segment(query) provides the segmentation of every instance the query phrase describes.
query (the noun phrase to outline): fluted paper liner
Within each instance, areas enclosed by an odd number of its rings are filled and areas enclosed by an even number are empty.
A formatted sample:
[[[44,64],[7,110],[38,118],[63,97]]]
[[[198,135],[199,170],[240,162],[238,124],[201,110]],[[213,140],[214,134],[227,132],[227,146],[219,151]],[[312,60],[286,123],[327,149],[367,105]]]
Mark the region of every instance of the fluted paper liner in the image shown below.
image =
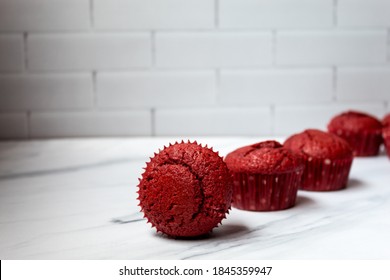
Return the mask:
[[[332,191],[339,190],[345,188],[347,184],[352,163],[353,157],[342,159],[333,160],[327,159],[320,159],[308,157],[305,162],[305,167],[302,178],[300,189],[314,191]]]
[[[300,184],[303,169],[287,173],[273,174],[257,174],[237,173],[233,174],[233,199],[232,206],[239,209],[254,211],[270,211],[281,210],[293,207],[295,205],[298,188]]]
[[[374,156],[378,155],[380,146],[383,140],[382,136],[380,131],[376,132],[377,131],[371,132],[368,131],[364,132],[364,131],[357,133],[352,133],[348,131],[343,131],[341,128],[336,130],[330,130],[330,132],[335,134],[347,141],[351,146],[353,150],[354,156],[363,157],[370,156]]]

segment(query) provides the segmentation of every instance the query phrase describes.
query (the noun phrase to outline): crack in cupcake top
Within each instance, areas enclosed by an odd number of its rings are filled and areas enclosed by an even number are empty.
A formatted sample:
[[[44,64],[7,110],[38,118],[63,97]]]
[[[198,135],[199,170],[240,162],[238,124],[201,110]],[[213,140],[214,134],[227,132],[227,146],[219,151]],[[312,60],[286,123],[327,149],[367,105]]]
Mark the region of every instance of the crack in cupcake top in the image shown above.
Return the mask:
[[[343,139],[333,134],[325,132],[320,130],[314,129],[308,129],[302,132],[291,136],[285,141],[284,146],[289,149],[293,151],[301,153],[307,157],[311,157],[329,159],[336,159],[347,158],[352,157],[353,153],[352,149],[348,143]]]
[[[374,131],[379,132],[382,128],[382,123],[378,119],[373,116],[363,113],[355,111],[348,111],[334,117],[327,126],[329,130],[337,131],[338,129],[345,130],[353,132],[366,131]]]
[[[297,171],[303,169],[302,157],[285,148],[278,141],[264,141],[239,148],[228,154],[225,159],[229,169],[234,172],[244,172],[256,174],[264,174],[283,173]]]

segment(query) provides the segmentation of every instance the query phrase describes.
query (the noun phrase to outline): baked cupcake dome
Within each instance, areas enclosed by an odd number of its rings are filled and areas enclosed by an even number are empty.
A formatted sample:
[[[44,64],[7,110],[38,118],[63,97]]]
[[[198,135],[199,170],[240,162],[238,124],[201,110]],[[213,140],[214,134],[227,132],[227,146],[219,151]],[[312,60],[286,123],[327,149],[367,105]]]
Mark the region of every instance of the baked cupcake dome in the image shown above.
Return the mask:
[[[383,118],[382,124],[385,128],[386,127],[390,126],[390,113],[388,114]]]
[[[383,139],[384,143],[387,153],[387,154],[390,159],[390,114],[389,114],[385,116],[382,122],[383,125],[382,134]]]
[[[314,129],[309,129],[291,136],[283,143],[285,147],[297,153],[301,154],[305,161],[305,167],[300,188],[304,190],[317,191],[329,191],[338,190],[346,187],[348,180],[349,174],[353,159],[353,151],[349,144],[341,138],[333,134]]]
[[[139,198],[141,208],[149,222],[159,231],[174,237],[192,237],[207,234],[223,220],[231,207],[232,187],[232,182],[230,173],[223,159],[213,150],[194,143],[186,143],[182,142],[165,147],[148,162],[139,184]]]
[[[353,111],[347,111],[336,116],[328,123],[328,131],[346,140],[351,146],[355,156],[373,156],[378,155],[380,146],[382,142],[382,125],[379,120],[372,116],[361,112]]]
[[[304,166],[302,158],[298,155],[286,149],[279,143],[275,141],[265,141],[237,149],[226,156],[225,161],[233,176],[233,200],[232,205],[239,209],[257,211],[269,211],[286,209],[295,205],[297,193]]]

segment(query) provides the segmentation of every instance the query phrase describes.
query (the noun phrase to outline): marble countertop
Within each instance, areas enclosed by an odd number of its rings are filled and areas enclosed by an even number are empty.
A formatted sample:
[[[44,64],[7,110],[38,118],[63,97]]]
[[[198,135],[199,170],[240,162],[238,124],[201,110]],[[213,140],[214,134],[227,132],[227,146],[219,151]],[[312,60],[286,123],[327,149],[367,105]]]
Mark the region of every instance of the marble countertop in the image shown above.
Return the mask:
[[[207,238],[191,240],[175,240],[156,233],[142,217],[136,198],[137,183],[148,158],[165,145],[180,138],[121,138],[117,139],[78,139],[0,142],[0,259],[390,259],[390,161],[383,152],[378,157],[354,159],[348,187],[341,191],[321,193],[299,191],[296,207],[287,210],[274,212],[250,212],[233,209],[220,227],[216,228]],[[223,155],[238,147],[266,139],[252,138],[224,138],[190,137],[212,147]]]

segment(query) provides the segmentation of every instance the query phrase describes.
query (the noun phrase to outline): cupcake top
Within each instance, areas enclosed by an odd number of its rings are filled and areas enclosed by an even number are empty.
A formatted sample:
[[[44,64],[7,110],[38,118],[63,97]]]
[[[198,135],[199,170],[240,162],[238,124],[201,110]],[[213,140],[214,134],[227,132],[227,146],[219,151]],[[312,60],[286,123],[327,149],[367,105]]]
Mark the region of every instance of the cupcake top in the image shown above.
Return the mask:
[[[390,114],[387,114],[383,119],[382,123],[384,127],[390,127]]]
[[[387,139],[389,136],[390,138],[390,114],[389,114],[385,116],[382,121],[383,127],[382,133],[383,137]]]
[[[208,233],[224,218],[230,207],[232,194],[232,182],[230,173],[223,159],[211,149],[194,143],[187,143],[181,142],[166,147],[154,156],[147,165],[139,184],[139,199],[141,208],[148,220],[159,231],[171,236],[182,237],[198,236]]]
[[[307,157],[311,157],[329,159],[334,159],[349,158],[353,156],[353,151],[349,144],[343,139],[331,133],[328,133],[320,130],[314,129],[308,129],[300,133],[291,136],[285,141],[284,146],[294,151],[302,154]]]
[[[234,172],[241,172],[257,174],[268,174],[292,172],[300,170],[304,168],[302,157],[295,153],[283,147],[279,142],[273,141],[264,141],[239,148],[230,153],[226,156],[225,161],[229,169]]]
[[[382,128],[382,124],[378,119],[373,116],[363,113],[355,111],[350,111],[339,114],[332,119],[328,125],[328,128],[330,131],[345,130],[352,132],[366,131],[379,132]]]

